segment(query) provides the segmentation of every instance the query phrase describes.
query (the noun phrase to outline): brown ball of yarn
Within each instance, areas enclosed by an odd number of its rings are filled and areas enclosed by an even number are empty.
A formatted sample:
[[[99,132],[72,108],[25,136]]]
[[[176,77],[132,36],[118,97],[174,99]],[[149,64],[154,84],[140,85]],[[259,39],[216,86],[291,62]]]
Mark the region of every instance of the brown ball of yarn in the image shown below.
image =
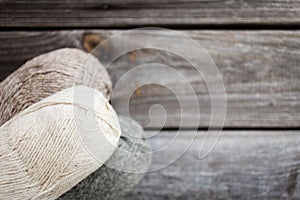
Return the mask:
[[[112,84],[109,76],[106,70],[100,62],[95,57],[77,49],[64,48],[40,55],[27,62],[3,81],[0,84],[0,125],[1,125],[18,113],[33,104],[55,93],[67,88],[77,85],[84,85],[99,90],[109,101],[112,89]]]

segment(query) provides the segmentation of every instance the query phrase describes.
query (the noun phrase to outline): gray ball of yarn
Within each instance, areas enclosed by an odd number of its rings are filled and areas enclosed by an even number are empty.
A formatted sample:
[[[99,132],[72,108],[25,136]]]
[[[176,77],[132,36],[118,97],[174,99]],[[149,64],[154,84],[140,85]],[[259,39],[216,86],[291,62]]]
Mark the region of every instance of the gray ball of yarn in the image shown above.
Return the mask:
[[[149,168],[151,161],[151,156],[150,149],[143,139],[143,128],[136,122],[126,117],[119,116],[119,118],[121,129],[121,136],[118,148],[107,162],[99,169],[93,173],[69,191],[60,197],[59,200],[88,200],[92,199],[99,200],[111,200],[118,199],[124,195],[135,185],[141,180],[145,173],[138,173],[141,172],[145,172]],[[128,170],[137,171],[136,173],[127,172]],[[110,167],[116,165],[116,169]],[[119,168],[124,169],[124,171],[120,171]]]

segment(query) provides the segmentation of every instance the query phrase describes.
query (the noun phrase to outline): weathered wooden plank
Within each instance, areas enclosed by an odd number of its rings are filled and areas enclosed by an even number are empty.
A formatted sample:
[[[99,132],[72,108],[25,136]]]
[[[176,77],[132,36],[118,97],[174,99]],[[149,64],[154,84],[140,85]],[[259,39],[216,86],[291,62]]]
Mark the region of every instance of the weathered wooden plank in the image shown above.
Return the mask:
[[[141,183],[132,190],[124,199],[184,199],[188,200],[201,199],[299,199],[300,195],[300,149],[299,145],[300,139],[299,131],[277,131],[273,132],[265,131],[224,131],[221,138],[211,153],[205,159],[199,159],[200,144],[202,143],[204,136],[204,132],[199,132],[197,138],[189,149],[184,153],[182,157],[172,164],[160,170],[148,173]],[[148,140],[154,149],[165,145],[166,150],[158,153],[153,159],[152,167],[160,166],[163,160],[167,160],[182,149],[194,139],[194,133],[187,131],[176,136],[176,139],[173,145],[167,145],[175,136],[174,132],[163,132],[156,136]],[[217,137],[217,133],[211,133],[209,138]]]
[[[183,33],[189,35],[203,46],[216,63],[223,78],[227,96],[227,114],[224,127],[299,127],[300,121],[300,66],[299,31],[183,31]],[[0,74],[2,79],[28,59],[44,52],[63,47],[77,47],[88,51],[107,38],[120,31],[100,30],[94,30],[82,31],[73,31],[29,32],[0,32]],[[128,83],[140,86],[142,80],[157,76],[157,80],[165,80],[181,92],[176,96],[166,88],[153,84],[144,86],[138,89],[133,95],[130,102],[130,110],[133,117],[145,126],[149,123],[148,111],[152,104],[160,104],[165,106],[168,116],[165,127],[178,127],[181,119],[179,106],[177,98],[178,96],[183,97],[187,112],[183,117],[185,128],[193,128],[194,124],[189,122],[196,117],[200,117],[199,113],[195,113],[195,108],[191,100],[193,95],[187,91],[183,81],[161,75],[149,67],[149,73],[140,78],[132,77]],[[115,61],[108,70],[115,84],[124,74],[138,65],[153,62],[166,64],[184,75],[191,84],[198,98],[198,102],[201,110],[200,127],[207,127],[210,117],[210,97],[204,82],[187,61],[174,54],[158,50],[148,49],[143,49],[126,54]],[[123,41],[128,46],[137,43],[142,43],[145,35],[152,36],[154,40],[178,43],[188,52],[190,48],[175,37],[159,31],[144,31],[137,34],[134,41]],[[94,51],[102,62],[106,62],[115,51],[122,47],[117,44],[112,46],[107,46],[100,51]],[[164,120],[160,112],[154,109],[151,113],[152,122],[149,128],[159,128]],[[124,114],[125,108],[118,106],[128,91],[118,92],[112,103],[120,114]]]
[[[210,31],[185,31],[184,33],[190,36],[205,48],[216,64],[223,77],[227,99],[227,113],[225,127],[298,127],[300,123],[300,91],[299,40],[300,32],[296,31]],[[126,114],[126,107],[118,106],[127,99],[124,98],[133,84],[137,87],[141,86],[143,81],[157,78],[157,83],[165,82],[164,86],[177,89],[176,95],[166,88],[161,87],[154,84],[141,87],[133,94],[130,104],[130,110],[133,117],[145,126],[149,123],[150,119],[148,115],[149,109],[153,104],[161,104],[166,108],[167,116],[165,127],[178,127],[182,119],[184,127],[194,127],[199,115],[193,102],[193,93],[189,91],[184,79],[178,79],[168,74],[162,74],[155,68],[149,67],[146,73],[137,75],[133,72],[131,76],[127,72],[142,64],[149,63],[161,63],[171,67],[186,77],[197,95],[200,112],[200,126],[206,127],[211,118],[210,97],[204,80],[189,62],[177,55],[159,50],[143,49],[143,50],[131,52],[115,61],[108,70],[116,84],[125,73],[128,78],[124,90],[118,92],[112,102],[120,114]],[[145,43],[145,37],[152,37],[154,41],[162,46],[167,46],[174,43],[199,60],[206,60],[195,52],[178,37],[162,31],[142,31],[124,43],[128,46]],[[86,49],[90,49],[97,41],[101,41],[110,36],[109,32],[97,31],[85,36],[84,44]],[[125,46],[119,43],[114,45],[104,45],[100,52],[94,52],[103,62],[107,62],[114,52]],[[151,127],[160,128],[165,118],[162,111],[154,109],[151,113]],[[182,103],[186,112],[182,113],[178,100]],[[211,67],[203,63],[198,63],[204,68]]]
[[[92,0],[87,1],[81,0],[74,1],[68,0],[60,1],[41,0],[37,1],[0,1],[0,26],[5,27],[103,27],[120,27],[153,25],[156,26],[181,25],[185,26],[192,25],[206,25],[259,24],[299,25],[300,19],[300,0],[272,0],[268,1],[254,0],[241,0],[219,1],[196,0],[192,1],[188,0],[156,0],[152,1],[140,0],[130,0],[122,1],[118,0],[110,1],[106,0],[102,1]]]

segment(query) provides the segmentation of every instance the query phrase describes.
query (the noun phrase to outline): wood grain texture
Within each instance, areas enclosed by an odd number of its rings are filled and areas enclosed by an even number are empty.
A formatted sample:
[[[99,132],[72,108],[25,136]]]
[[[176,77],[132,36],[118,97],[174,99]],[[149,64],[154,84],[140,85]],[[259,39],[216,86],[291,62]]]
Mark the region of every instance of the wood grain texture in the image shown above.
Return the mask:
[[[224,127],[299,127],[300,121],[300,66],[299,31],[183,31],[182,33],[189,35],[203,46],[215,62],[222,74],[227,95],[227,114]],[[1,80],[18,67],[26,60],[45,52],[63,47],[74,47],[90,51],[98,44],[119,31],[107,30],[79,30],[75,31],[25,32],[0,32],[0,67]],[[143,49],[136,51],[130,52],[115,61],[108,70],[115,85],[124,74],[137,65],[154,62],[168,65],[184,75],[191,84],[197,96],[201,111],[200,127],[207,127],[210,117],[210,97],[203,79],[195,71],[189,62],[178,56],[164,51],[153,49]],[[168,114],[168,118],[165,125],[166,128],[175,128],[179,126],[180,118],[180,110],[177,98],[170,90],[155,84],[143,86],[136,90],[130,100],[130,110],[133,117],[145,126],[149,123],[148,111],[153,104],[160,104],[164,106]],[[146,79],[153,76],[167,81],[183,93],[176,94],[184,98],[184,103],[189,112],[183,116],[184,123],[183,128],[194,128],[193,124],[188,121],[200,115],[194,112],[194,105],[189,102],[193,95],[186,93],[186,88],[182,81],[162,76],[149,68],[149,74],[139,78],[133,77],[129,83],[139,86],[141,78]],[[145,31],[137,34],[134,41],[123,41],[127,45],[142,42],[145,35],[150,35],[156,40],[172,42],[176,42],[188,51],[189,47],[174,37],[160,31]],[[100,60],[105,63],[112,53],[120,47],[119,45],[105,47],[102,52],[94,51]],[[163,120],[160,110],[153,109],[151,113],[152,121],[149,128],[158,128]],[[116,107],[128,91],[124,90],[116,95],[116,99],[112,103]],[[120,106],[117,110],[120,114],[124,114],[124,109]]]
[[[152,1],[140,0],[128,0],[124,1],[116,0],[110,1],[106,0],[102,1],[92,0],[78,0],[75,2],[70,0],[56,1],[45,0],[31,1],[0,1],[0,26],[5,27],[103,27],[115,27],[142,26],[168,26],[211,25],[256,24],[299,25],[300,19],[300,0],[272,0],[268,1],[256,0],[219,0],[215,1],[199,0],[189,1],[191,0],[156,0]]]
[[[197,138],[189,149],[183,156],[174,163],[163,169],[158,171],[148,173],[142,182],[131,191],[124,199],[139,199],[143,200],[152,199],[184,199],[188,200],[201,199],[299,199],[300,195],[300,181],[299,173],[300,161],[300,150],[299,146],[300,138],[299,131],[278,131],[274,132],[264,131],[224,131],[221,138],[211,153],[204,159],[199,159],[200,144],[203,140],[204,132],[199,132]],[[154,166],[160,165],[162,161],[167,159],[182,148],[194,138],[194,133],[187,131],[178,135],[174,145],[166,145],[167,150],[160,153],[159,156],[155,157],[152,164]],[[174,132],[163,132],[158,135],[148,140],[154,149],[169,143],[174,136]],[[213,132],[209,137],[213,138],[217,135]]]
[[[293,31],[186,31],[184,33],[191,37],[204,47],[215,62],[223,78],[227,99],[227,113],[225,127],[298,127],[300,123],[300,95],[299,40],[300,32]],[[128,87],[116,94],[112,102],[119,113],[125,114],[125,107],[118,107],[125,100],[124,96],[128,93],[129,88],[134,85],[138,88],[133,95],[130,102],[130,110],[133,117],[145,126],[149,123],[150,128],[161,128],[161,121],[166,121],[165,127],[178,127],[182,120],[183,127],[190,128],[195,126],[196,118],[200,116],[200,127],[207,127],[211,117],[211,104],[207,86],[203,79],[188,61],[175,54],[155,49],[144,49],[131,52],[119,58],[108,69],[115,84],[129,71],[142,64],[149,63],[161,63],[171,67],[183,75],[190,84],[197,95],[201,115],[196,110],[193,101],[193,93],[190,93],[184,79],[179,79],[163,74],[151,66],[147,72],[137,77],[135,73],[127,75],[129,77],[124,85]],[[142,31],[135,34],[134,39],[113,45],[104,45],[100,53],[96,49],[93,53],[98,56],[103,63],[107,62],[114,52],[125,46],[130,46],[136,44],[144,44],[146,36],[152,37],[154,41],[166,46],[176,43],[180,47],[200,61],[206,60],[195,52],[191,52],[189,47],[176,36],[162,31]],[[98,36],[100,41],[117,32],[97,31],[85,36],[85,40],[90,40],[91,46],[95,46],[95,38],[91,39],[91,35]],[[159,104],[164,106],[168,116],[167,120],[161,110],[156,108],[151,110],[151,124],[148,112],[153,104]],[[161,86],[154,84],[141,86],[146,79],[157,79],[157,83],[163,82],[166,84]],[[178,90],[175,95],[165,86],[171,86]],[[183,105],[186,112],[182,113],[179,102]],[[200,62],[201,67],[205,68],[209,66]]]

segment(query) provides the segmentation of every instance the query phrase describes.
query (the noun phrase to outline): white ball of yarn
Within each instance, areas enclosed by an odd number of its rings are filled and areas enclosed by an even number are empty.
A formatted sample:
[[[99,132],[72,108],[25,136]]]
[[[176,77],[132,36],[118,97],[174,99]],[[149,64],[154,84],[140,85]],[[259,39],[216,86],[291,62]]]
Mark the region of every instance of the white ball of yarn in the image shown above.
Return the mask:
[[[61,91],[31,106],[11,119],[0,127],[0,190],[1,198],[6,200],[49,199],[55,199],[73,187],[90,174],[103,165],[104,162],[108,160],[113,153],[117,145],[120,135],[120,129],[118,119],[115,112],[101,92],[95,90],[84,86],[78,86]]]

